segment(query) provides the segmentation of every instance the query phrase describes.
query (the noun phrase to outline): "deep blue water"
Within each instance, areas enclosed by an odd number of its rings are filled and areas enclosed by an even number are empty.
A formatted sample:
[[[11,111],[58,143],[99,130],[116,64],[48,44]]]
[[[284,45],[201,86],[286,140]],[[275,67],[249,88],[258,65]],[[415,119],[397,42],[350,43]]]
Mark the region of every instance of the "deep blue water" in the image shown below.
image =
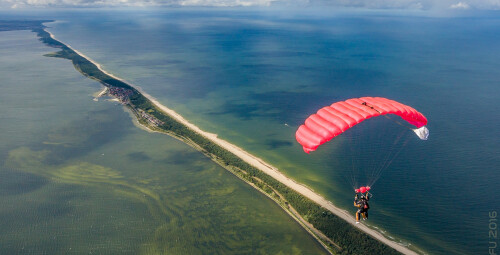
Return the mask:
[[[479,13],[466,17],[428,17],[391,12],[355,12],[329,13],[244,10],[180,10],[129,12],[87,11],[51,14],[59,21],[50,30],[59,38],[103,64],[106,69],[138,85],[206,130],[214,132],[261,157],[295,179],[306,184],[344,208],[351,210],[352,196],[351,186],[346,180],[351,167],[344,159],[345,146],[333,141],[311,155],[304,154],[294,138],[295,130],[309,114],[335,101],[370,95],[387,97],[415,107],[429,118],[430,139],[424,142],[412,138],[375,185],[369,224],[381,228],[398,241],[407,242],[432,254],[486,254],[488,250],[488,212],[499,210],[497,186],[500,180],[498,168],[500,161],[498,131],[500,124],[498,97],[500,93],[500,16],[496,13]],[[385,130],[388,144],[393,138],[390,133],[398,127],[388,126]]]

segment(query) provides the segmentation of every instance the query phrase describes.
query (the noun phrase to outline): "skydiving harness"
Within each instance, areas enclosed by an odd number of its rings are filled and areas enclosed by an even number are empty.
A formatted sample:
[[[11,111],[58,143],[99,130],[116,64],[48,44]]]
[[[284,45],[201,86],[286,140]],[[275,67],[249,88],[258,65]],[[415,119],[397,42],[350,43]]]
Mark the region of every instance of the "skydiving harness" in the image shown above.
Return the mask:
[[[373,194],[367,191],[364,196],[364,197],[366,200],[367,202],[369,198],[373,197]],[[357,193],[355,196],[355,201],[359,201],[359,198]]]
[[[367,200],[362,201],[358,200],[355,201],[355,202],[358,206],[357,205],[358,209],[359,212],[364,211],[369,209],[369,206]]]

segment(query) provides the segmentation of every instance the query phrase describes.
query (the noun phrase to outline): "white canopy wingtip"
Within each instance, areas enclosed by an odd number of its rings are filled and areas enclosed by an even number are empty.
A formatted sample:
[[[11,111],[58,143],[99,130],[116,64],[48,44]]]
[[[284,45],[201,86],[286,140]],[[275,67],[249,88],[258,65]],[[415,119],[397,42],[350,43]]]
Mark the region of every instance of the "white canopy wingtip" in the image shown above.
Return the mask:
[[[429,135],[429,130],[425,127],[427,126],[423,126],[417,129],[413,129],[413,130],[418,137],[422,140],[427,140]]]

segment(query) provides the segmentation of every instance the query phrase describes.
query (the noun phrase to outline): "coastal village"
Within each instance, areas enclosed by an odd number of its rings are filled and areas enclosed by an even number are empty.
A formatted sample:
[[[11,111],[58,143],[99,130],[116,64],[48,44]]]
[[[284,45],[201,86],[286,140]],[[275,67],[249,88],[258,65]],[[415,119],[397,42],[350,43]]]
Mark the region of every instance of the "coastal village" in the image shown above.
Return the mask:
[[[108,85],[109,87],[108,94],[116,98],[124,105],[128,104],[130,103],[130,99],[129,101],[130,96],[134,94],[134,92],[130,89],[123,88],[119,87],[116,87]]]
[[[130,89],[108,85],[107,89],[108,87],[107,93],[111,96],[115,97],[122,105],[126,105],[130,104],[130,98],[134,93],[134,91]],[[161,121],[155,117],[145,111],[141,109],[137,109],[137,112],[139,116],[145,120],[150,124],[156,127],[160,126],[164,124],[166,124],[162,121]]]

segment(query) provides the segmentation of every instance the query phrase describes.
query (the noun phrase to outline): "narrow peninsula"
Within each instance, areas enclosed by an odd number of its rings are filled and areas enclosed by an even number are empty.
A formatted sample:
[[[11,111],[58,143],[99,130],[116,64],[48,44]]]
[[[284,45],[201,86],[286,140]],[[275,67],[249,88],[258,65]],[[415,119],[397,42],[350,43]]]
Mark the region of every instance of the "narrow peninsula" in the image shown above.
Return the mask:
[[[273,200],[322,244],[331,254],[417,254],[416,251],[390,240],[378,232],[362,224],[356,225],[352,216],[347,212],[335,206],[320,195],[303,185],[298,183],[282,174],[278,169],[233,144],[219,138],[214,134],[206,132],[194,125],[172,110],[159,103],[156,99],[139,88],[103,70],[100,65],[76,50],[58,40],[47,30],[43,23],[51,21],[44,20],[36,22],[21,24],[21,29],[29,29],[36,33],[40,41],[51,47],[61,49],[57,52],[48,54],[46,56],[71,60],[75,68],[86,77],[97,81],[107,88],[106,93],[118,100],[134,114],[140,124],[151,130],[167,134],[181,140],[200,151],[217,163]]]

